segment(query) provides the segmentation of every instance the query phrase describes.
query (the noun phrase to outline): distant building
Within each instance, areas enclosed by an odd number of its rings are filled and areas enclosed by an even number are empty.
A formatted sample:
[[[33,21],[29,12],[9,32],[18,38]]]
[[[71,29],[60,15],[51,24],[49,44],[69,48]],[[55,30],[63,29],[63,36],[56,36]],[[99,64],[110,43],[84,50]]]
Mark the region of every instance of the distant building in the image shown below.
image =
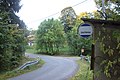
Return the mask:
[[[33,46],[35,41],[35,35],[30,35],[26,38],[28,39],[28,44],[29,46]]]

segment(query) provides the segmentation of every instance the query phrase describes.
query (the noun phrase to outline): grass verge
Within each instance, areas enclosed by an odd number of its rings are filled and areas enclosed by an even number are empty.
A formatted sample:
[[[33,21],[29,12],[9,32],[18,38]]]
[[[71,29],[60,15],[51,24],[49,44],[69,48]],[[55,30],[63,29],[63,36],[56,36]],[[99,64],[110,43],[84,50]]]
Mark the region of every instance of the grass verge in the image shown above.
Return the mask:
[[[93,74],[89,67],[91,65],[89,63],[83,60],[78,60],[77,62],[79,66],[79,69],[75,76],[70,79],[72,80],[93,80]]]
[[[34,49],[26,49],[26,53],[35,53],[37,51]]]
[[[28,46],[27,44],[26,48],[26,52],[29,53],[35,53],[36,52],[35,45],[31,46]]]
[[[37,64],[33,65],[32,65],[28,67],[23,70],[17,70],[16,72],[16,70],[4,72],[0,73],[0,80],[7,80],[9,78],[13,77],[26,73],[37,69],[41,67],[44,63],[43,59],[42,61],[41,59]],[[36,59],[30,58],[23,58],[26,60],[23,60],[23,62],[28,61],[34,60]]]

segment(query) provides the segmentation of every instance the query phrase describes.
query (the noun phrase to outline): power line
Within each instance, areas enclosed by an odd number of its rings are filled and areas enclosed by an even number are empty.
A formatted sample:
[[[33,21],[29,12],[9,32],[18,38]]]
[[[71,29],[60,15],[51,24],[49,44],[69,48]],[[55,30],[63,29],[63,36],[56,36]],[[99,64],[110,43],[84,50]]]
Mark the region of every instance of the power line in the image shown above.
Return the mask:
[[[77,6],[87,1],[88,0],[85,0],[72,6],[73,7]]]
[[[39,21],[50,17],[58,14],[60,12],[56,12],[58,13],[55,13],[46,17],[44,17],[40,19],[29,22],[29,23]]]
[[[31,23],[45,19],[56,15],[60,13],[61,12],[57,12],[55,13],[50,15],[37,20],[35,20],[28,23]],[[75,7],[87,1],[88,0],[85,0],[72,6],[70,7]]]

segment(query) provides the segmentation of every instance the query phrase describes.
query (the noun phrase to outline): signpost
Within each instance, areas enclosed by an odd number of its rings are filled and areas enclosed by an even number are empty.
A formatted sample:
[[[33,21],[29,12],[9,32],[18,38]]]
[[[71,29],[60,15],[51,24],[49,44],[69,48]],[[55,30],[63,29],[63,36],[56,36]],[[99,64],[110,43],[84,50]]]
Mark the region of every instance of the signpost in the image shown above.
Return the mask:
[[[80,25],[78,29],[78,32],[81,37],[86,38],[87,38],[92,35],[93,31],[92,26],[89,24],[85,24],[87,23]]]
[[[85,24],[87,23],[80,25],[78,28],[78,32],[81,37],[86,38],[90,37],[92,35],[93,31],[92,26],[89,24]],[[85,50],[84,49],[83,47],[81,50],[81,55],[80,55],[82,60],[83,57],[82,54],[83,54]]]

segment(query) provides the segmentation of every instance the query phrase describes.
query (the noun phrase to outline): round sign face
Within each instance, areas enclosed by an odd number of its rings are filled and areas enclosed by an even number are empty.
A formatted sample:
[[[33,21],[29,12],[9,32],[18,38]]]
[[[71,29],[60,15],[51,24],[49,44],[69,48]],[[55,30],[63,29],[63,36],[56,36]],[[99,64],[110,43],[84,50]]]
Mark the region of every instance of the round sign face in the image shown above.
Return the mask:
[[[78,31],[80,36],[86,38],[92,35],[93,30],[91,25],[89,24],[83,24],[79,26]]]

